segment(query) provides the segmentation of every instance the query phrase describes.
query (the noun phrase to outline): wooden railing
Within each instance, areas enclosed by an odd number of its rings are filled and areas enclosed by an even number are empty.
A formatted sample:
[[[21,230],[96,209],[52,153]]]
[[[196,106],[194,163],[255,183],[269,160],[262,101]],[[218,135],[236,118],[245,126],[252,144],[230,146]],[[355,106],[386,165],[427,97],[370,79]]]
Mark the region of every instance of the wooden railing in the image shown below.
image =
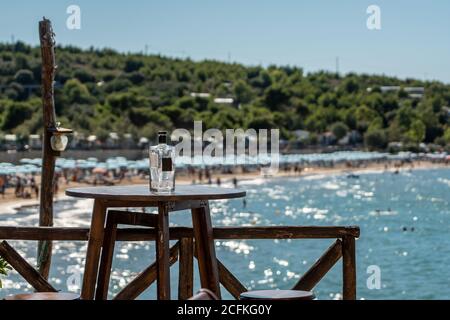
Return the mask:
[[[294,286],[293,289],[302,290],[312,290],[341,257],[343,259],[342,278],[342,295],[344,300],[356,300],[356,278],[355,239],[359,237],[359,228],[354,226],[346,227],[290,226],[271,226],[269,227],[222,227],[214,228],[214,238],[224,240],[273,239],[336,239],[317,261],[303,275]],[[170,232],[171,240],[178,240],[170,250],[170,263],[173,264],[179,260],[179,279],[178,298],[183,300],[193,296],[193,260],[196,255],[194,248],[193,233],[192,228],[184,227],[171,227]],[[44,240],[67,241],[88,241],[89,228],[39,227],[7,227],[0,227],[0,239],[11,240],[29,240],[40,241]],[[7,261],[38,291],[55,290],[50,284],[42,282],[46,280],[36,276],[40,275],[11,247],[4,241],[0,246],[0,255]],[[156,280],[156,264],[152,264],[143,271],[116,295],[114,299],[135,299]],[[218,260],[220,282],[233,297],[238,298],[241,293],[247,291],[246,287],[230,272],[222,262]],[[133,228],[120,228],[117,234],[117,241],[140,241],[155,240],[156,233],[153,229]]]

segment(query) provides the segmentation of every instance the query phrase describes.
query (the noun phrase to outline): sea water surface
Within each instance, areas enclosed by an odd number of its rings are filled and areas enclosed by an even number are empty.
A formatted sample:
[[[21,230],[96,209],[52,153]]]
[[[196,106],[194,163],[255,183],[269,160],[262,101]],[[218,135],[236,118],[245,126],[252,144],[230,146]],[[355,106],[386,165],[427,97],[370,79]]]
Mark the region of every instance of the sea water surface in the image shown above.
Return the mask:
[[[357,298],[370,299],[450,299],[450,263],[450,169],[429,169],[427,170],[401,171],[398,175],[391,172],[367,172],[351,178],[344,174],[287,178],[261,179],[240,183],[238,187],[247,190],[246,207],[241,199],[212,202],[211,209],[215,226],[319,225],[358,225],[361,229],[361,238],[356,242],[357,252]],[[299,278],[331,244],[333,240],[267,240],[223,241],[217,240],[216,245],[218,258],[250,289],[291,288]],[[50,281],[57,289],[78,291],[85,257],[86,243],[59,241],[54,243],[54,253]],[[111,296],[122,288],[140,271],[154,260],[154,244],[150,242],[118,242],[116,247],[110,291]],[[89,227],[92,200],[61,200],[55,204],[55,226]],[[314,290],[318,299],[341,299],[342,265],[340,261],[322,280]],[[0,211],[0,225],[34,226],[38,223],[37,207],[26,207],[15,213]],[[2,277],[4,288],[0,290],[0,296],[33,290],[13,271],[7,278]],[[36,262],[36,243],[29,241],[9,241],[31,264]],[[190,213],[183,211],[170,214],[171,225],[190,225]],[[380,289],[366,284],[373,268],[381,270]],[[176,294],[178,267],[176,263],[171,270],[174,299]],[[139,297],[145,299],[155,299],[155,284]],[[196,288],[198,288],[198,278],[196,274]],[[224,294],[225,299],[232,296]]]

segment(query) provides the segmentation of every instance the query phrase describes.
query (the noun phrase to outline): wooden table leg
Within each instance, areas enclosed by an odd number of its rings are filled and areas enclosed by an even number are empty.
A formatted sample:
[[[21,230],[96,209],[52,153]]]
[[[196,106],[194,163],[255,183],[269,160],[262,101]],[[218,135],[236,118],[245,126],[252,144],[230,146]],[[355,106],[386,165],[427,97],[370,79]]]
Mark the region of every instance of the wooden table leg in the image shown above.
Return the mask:
[[[106,225],[104,234],[103,239],[103,247],[102,245],[100,264],[97,280],[97,285],[95,295],[95,300],[106,300],[108,295],[109,282],[110,278],[114,252],[117,232],[117,223],[114,215],[109,214],[106,220]]]
[[[200,274],[201,286],[212,291],[220,298],[220,290],[217,261],[214,244],[212,224],[210,215],[209,204],[207,203],[204,207],[192,209],[192,216],[194,236],[197,251],[198,265]]]
[[[85,266],[82,289],[81,290],[81,299],[86,300],[91,300],[94,298],[96,281],[97,279],[99,260],[103,240],[104,226],[107,207],[104,201],[99,200],[95,200],[94,207],[91,220],[91,224],[87,249]]]
[[[170,239],[169,234],[169,212],[167,203],[158,203],[158,224],[157,231],[156,248],[157,270],[157,294],[158,300],[170,300],[170,266],[169,243]]]

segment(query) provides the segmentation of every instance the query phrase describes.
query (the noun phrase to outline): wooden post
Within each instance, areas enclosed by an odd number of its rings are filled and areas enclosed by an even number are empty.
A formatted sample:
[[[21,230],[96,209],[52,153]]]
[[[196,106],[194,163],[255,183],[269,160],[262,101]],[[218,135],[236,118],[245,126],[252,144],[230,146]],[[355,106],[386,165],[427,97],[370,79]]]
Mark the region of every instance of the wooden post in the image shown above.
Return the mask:
[[[355,238],[350,236],[344,236],[342,244],[343,268],[343,300],[356,300],[356,269],[355,246]]]
[[[161,202],[158,206],[158,224],[157,231],[156,248],[157,270],[157,294],[158,300],[170,300],[171,296],[170,283],[170,266],[169,243],[170,239],[169,232],[169,211],[167,203]]]
[[[44,18],[39,23],[39,32],[41,48],[42,62],[42,93],[43,111],[44,133],[42,157],[42,164],[40,202],[39,226],[53,226],[53,191],[55,164],[55,159],[58,154],[52,150],[50,143],[51,134],[50,129],[56,128],[56,121],[53,84],[56,66],[55,64],[54,41],[54,36],[50,20]],[[38,246],[38,257],[37,261],[39,273],[47,280],[50,269],[52,250],[52,241],[39,241]]]
[[[179,257],[179,275],[178,298],[180,300],[186,300],[193,296],[193,286],[194,278],[193,261],[194,247],[194,243],[192,238],[181,238],[179,244],[180,242]]]

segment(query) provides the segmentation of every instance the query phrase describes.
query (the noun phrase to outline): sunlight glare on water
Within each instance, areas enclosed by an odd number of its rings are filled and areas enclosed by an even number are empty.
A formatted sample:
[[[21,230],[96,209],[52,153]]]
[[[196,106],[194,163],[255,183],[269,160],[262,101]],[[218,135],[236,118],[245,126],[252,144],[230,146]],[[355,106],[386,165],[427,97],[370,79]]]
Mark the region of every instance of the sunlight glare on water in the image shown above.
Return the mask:
[[[447,283],[450,281],[450,257],[449,216],[450,169],[405,171],[397,175],[388,172],[360,174],[358,178],[348,178],[345,174],[273,179],[267,180],[241,181],[239,187],[247,190],[247,204],[245,209],[242,200],[214,201],[211,206],[214,224],[218,226],[314,225],[360,225],[361,237],[357,242],[357,268],[358,298],[371,299],[450,299]],[[250,289],[291,288],[300,277],[331,244],[332,240],[216,240],[218,258]],[[110,295],[116,293],[154,260],[154,244],[150,242],[117,242],[110,288]],[[67,290],[67,280],[73,270],[68,271],[68,266],[72,266],[81,271],[84,263],[86,244],[82,242],[55,242],[53,262],[50,279],[57,289]],[[89,227],[92,200],[64,200],[55,203],[55,226]],[[341,299],[341,263],[338,263],[314,290],[318,299]],[[37,207],[25,207],[15,214],[0,212],[0,224],[29,226],[38,224]],[[33,290],[14,272],[2,280],[5,288],[0,291],[1,295]],[[36,243],[23,241],[10,241],[31,264],[36,262]],[[366,271],[369,265],[378,265],[381,270],[381,289],[367,289],[366,282],[368,275]],[[184,211],[171,214],[171,225],[191,225],[190,214]],[[139,298],[155,299],[155,290],[154,285]],[[173,289],[177,284],[177,264],[171,270]]]

